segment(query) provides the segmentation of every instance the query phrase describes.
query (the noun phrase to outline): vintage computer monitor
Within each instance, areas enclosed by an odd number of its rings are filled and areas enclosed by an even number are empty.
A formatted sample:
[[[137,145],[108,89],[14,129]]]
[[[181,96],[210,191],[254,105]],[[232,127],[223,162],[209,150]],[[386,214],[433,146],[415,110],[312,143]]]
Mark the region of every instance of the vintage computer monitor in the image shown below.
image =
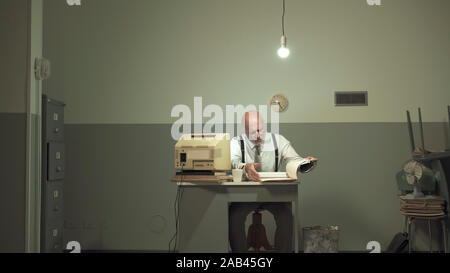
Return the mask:
[[[174,166],[177,172],[190,173],[213,173],[219,171],[227,171],[231,170],[230,145],[230,135],[227,133],[210,133],[206,134],[183,134],[175,146]]]

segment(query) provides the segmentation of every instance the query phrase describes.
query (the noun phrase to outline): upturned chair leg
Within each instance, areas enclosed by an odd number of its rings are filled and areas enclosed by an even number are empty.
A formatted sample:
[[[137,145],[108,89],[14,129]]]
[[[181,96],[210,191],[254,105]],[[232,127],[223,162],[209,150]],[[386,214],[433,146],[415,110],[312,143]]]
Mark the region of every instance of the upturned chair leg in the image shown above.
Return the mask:
[[[404,218],[403,233],[407,233],[408,220],[408,216],[405,215]]]
[[[443,235],[444,251],[446,253],[448,253],[448,249],[447,234],[447,229],[445,219],[442,219],[441,222]]]
[[[408,215],[407,218],[407,227],[408,239],[409,243],[408,244],[408,252],[411,253],[412,249],[412,240],[413,242],[412,229],[411,227],[412,223],[411,219]]]
[[[429,218],[428,223],[429,236],[430,242],[430,252],[432,252],[432,236],[431,225],[431,221]]]

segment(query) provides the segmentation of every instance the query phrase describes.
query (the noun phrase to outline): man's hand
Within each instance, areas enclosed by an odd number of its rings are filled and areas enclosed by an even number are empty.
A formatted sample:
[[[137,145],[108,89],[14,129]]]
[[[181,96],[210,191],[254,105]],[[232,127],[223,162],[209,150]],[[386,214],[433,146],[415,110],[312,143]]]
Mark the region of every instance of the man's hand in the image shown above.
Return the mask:
[[[247,175],[248,178],[252,181],[256,181],[260,182],[261,180],[259,175],[255,168],[256,167],[260,165],[260,163],[247,163],[245,166],[245,171]]]

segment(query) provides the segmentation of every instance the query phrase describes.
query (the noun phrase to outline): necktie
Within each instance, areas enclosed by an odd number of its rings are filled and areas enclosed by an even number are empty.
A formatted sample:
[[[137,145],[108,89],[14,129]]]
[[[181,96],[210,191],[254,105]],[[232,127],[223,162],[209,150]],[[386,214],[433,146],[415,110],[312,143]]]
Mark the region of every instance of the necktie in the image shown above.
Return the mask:
[[[261,145],[259,144],[255,144],[255,163],[259,163],[260,165],[255,168],[259,173],[261,170]]]

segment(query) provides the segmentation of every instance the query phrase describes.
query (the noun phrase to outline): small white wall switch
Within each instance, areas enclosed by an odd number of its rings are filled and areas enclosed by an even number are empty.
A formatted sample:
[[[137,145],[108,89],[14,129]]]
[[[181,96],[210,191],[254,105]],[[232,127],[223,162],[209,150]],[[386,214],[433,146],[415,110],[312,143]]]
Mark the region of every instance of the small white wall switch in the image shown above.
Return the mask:
[[[38,58],[35,59],[35,78],[38,80],[44,80],[49,78],[51,73],[50,62],[48,59],[38,57]]]

